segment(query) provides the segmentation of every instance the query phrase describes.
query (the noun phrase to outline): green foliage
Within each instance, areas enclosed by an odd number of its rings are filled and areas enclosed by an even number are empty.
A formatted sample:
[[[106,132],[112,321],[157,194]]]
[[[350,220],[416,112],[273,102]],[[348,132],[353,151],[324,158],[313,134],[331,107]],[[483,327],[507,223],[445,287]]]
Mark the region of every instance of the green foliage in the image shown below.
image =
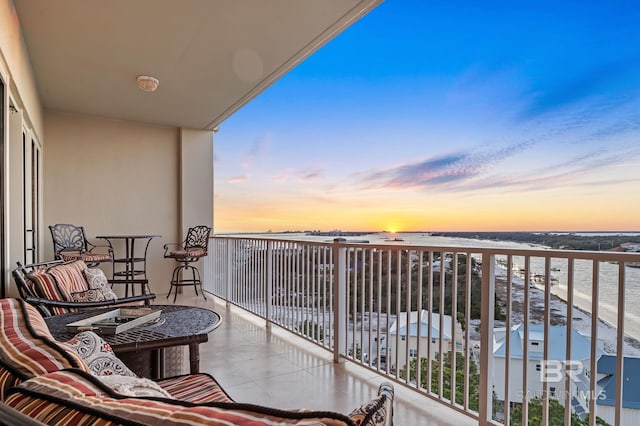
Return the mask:
[[[559,403],[556,399],[549,398],[549,426],[564,426],[564,406]],[[537,426],[542,424],[542,405],[543,400],[540,398],[534,398],[529,401],[528,412],[528,426]],[[511,411],[511,426],[522,426],[522,404],[515,404]],[[571,413],[571,426],[589,426],[589,417],[582,419],[574,413]],[[610,426],[602,419],[596,416],[596,425]]]
[[[628,242],[640,243],[640,237],[636,236],[619,235],[613,234],[609,235],[591,236],[587,236],[571,234],[538,233],[520,232],[475,232],[471,233],[459,232],[448,232],[433,235],[438,235],[454,237],[491,240],[510,241],[544,245],[555,249],[588,250],[596,251],[601,250],[609,250],[622,244]]]
[[[477,364],[470,358],[468,378],[469,377],[468,389],[469,393],[469,408],[477,412],[479,404],[479,376]],[[465,361],[463,354],[456,352],[455,389],[455,402],[460,405],[464,405],[464,391]],[[444,354],[442,362],[442,371],[443,397],[451,401],[451,380],[452,366],[450,352]],[[432,360],[431,365],[431,377],[430,390],[435,393],[439,393],[439,382],[440,366],[439,355],[436,355],[436,359]],[[420,387],[427,390],[427,385],[426,380],[427,378],[428,358],[420,358]],[[410,362],[409,369],[410,380],[415,381],[417,378],[417,359],[413,358]],[[399,371],[400,378],[406,379],[408,371],[404,368]]]
[[[356,311],[364,307],[365,311],[371,310],[394,314],[400,312],[417,311],[419,305],[425,310],[439,314],[442,304],[444,313],[464,320],[467,301],[467,281],[470,281],[470,319],[480,319],[481,307],[481,286],[480,267],[477,261],[471,258],[467,269],[467,257],[464,253],[457,256],[457,277],[454,284],[454,276],[451,268],[446,259],[442,263],[440,253],[434,253],[432,259],[425,251],[421,271],[417,259],[410,262],[408,258],[409,252],[405,250],[394,252],[385,252],[380,256],[363,256],[358,253],[352,253],[347,262],[350,267],[349,271],[348,308],[352,311],[354,301]],[[504,320],[505,316],[500,301],[495,301],[495,320]],[[422,300],[418,301],[419,286],[422,294]],[[428,266],[430,261],[435,265],[431,270]],[[378,283],[378,272],[382,275]],[[453,307],[454,293],[456,303]],[[373,277],[373,286],[369,284]],[[412,265],[409,271],[407,264]],[[444,276],[440,275],[444,269]]]

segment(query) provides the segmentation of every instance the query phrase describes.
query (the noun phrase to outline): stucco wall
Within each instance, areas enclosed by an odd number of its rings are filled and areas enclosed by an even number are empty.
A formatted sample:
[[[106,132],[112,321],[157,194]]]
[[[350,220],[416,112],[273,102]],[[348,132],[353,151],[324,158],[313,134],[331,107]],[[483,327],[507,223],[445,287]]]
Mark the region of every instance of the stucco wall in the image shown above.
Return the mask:
[[[178,129],[81,115],[45,111],[44,118],[46,140],[44,144],[44,230],[46,234],[43,259],[52,259],[52,245],[47,226],[57,223],[71,223],[85,226],[88,238],[96,244],[95,236],[109,234],[158,234],[163,236],[152,241],[149,250],[149,279],[153,291],[160,294],[168,291],[173,262],[162,257],[164,243],[180,241],[180,137]]]
[[[8,69],[9,80],[4,76],[18,107],[27,111],[24,118],[33,129],[38,139],[42,139],[42,113],[33,71],[20,27],[19,20],[12,1],[8,0],[0,0],[0,68]]]

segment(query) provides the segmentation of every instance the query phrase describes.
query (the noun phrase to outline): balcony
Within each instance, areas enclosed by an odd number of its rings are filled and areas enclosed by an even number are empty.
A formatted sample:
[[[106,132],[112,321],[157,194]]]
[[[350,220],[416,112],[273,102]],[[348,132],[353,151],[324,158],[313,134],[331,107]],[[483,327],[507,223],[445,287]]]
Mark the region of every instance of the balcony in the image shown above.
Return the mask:
[[[602,417],[610,424],[634,424],[625,419],[631,412],[622,401],[623,358],[614,354],[632,355],[636,353],[625,332],[636,335],[633,308],[627,300],[639,272],[628,264],[640,261],[640,254],[546,250],[542,249],[519,250],[476,247],[442,247],[308,242],[259,238],[214,238],[204,269],[207,290],[228,306],[216,305],[225,312],[225,325],[214,333],[203,354],[203,370],[213,373],[236,398],[270,405],[323,407],[345,412],[368,398],[382,379],[397,383],[396,424],[515,424],[536,416],[535,401],[542,409],[541,424],[551,424],[549,413],[559,412],[567,425],[572,417]],[[597,403],[602,396],[604,374],[598,374],[598,359],[607,354],[614,355],[613,394],[613,407]],[[455,401],[450,397],[452,382],[456,383]],[[414,368],[419,357],[426,368]],[[234,356],[214,356],[221,350]],[[627,309],[611,309],[612,302]],[[609,328],[597,319],[613,324]]]
[[[212,374],[237,401],[282,408],[309,408],[347,413],[374,396],[383,377],[352,362],[334,363],[331,353],[279,327],[267,327],[262,319],[235,306],[226,304],[218,298],[206,302],[187,288],[183,294],[178,296],[178,303],[206,307],[222,314],[224,323],[209,335],[209,342],[201,344],[201,371]],[[395,425],[468,425],[477,424],[473,420],[413,391],[395,385]],[[183,366],[186,373],[188,365]]]

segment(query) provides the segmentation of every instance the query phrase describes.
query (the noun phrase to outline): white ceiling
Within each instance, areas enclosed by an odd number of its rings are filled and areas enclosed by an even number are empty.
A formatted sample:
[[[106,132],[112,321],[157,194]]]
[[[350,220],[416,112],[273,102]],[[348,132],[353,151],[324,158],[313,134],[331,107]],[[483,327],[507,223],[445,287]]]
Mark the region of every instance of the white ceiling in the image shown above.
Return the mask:
[[[199,129],[212,129],[310,54],[377,5],[380,0],[56,0],[14,0],[34,70],[43,107],[49,109],[166,125]],[[144,93],[136,87],[136,77],[141,74],[152,75],[161,81],[156,93]]]

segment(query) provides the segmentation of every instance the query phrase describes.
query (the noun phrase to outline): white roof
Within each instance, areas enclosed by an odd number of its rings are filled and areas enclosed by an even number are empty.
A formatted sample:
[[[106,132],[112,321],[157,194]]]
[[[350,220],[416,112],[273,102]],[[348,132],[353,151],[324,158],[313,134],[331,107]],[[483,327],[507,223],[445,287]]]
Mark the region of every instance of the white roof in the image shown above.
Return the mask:
[[[431,326],[431,338],[439,338],[441,334],[444,339],[452,339],[452,320],[451,316],[445,314],[441,316],[439,313],[430,313],[423,309],[420,313],[420,335],[427,338],[429,334],[429,329]],[[409,331],[409,336],[418,336],[418,311],[412,311],[409,316],[409,320],[407,325],[407,312],[400,313],[389,329],[389,333],[394,335],[397,333],[402,336],[407,336],[407,327]],[[442,319],[442,333],[440,333],[441,323]]]

